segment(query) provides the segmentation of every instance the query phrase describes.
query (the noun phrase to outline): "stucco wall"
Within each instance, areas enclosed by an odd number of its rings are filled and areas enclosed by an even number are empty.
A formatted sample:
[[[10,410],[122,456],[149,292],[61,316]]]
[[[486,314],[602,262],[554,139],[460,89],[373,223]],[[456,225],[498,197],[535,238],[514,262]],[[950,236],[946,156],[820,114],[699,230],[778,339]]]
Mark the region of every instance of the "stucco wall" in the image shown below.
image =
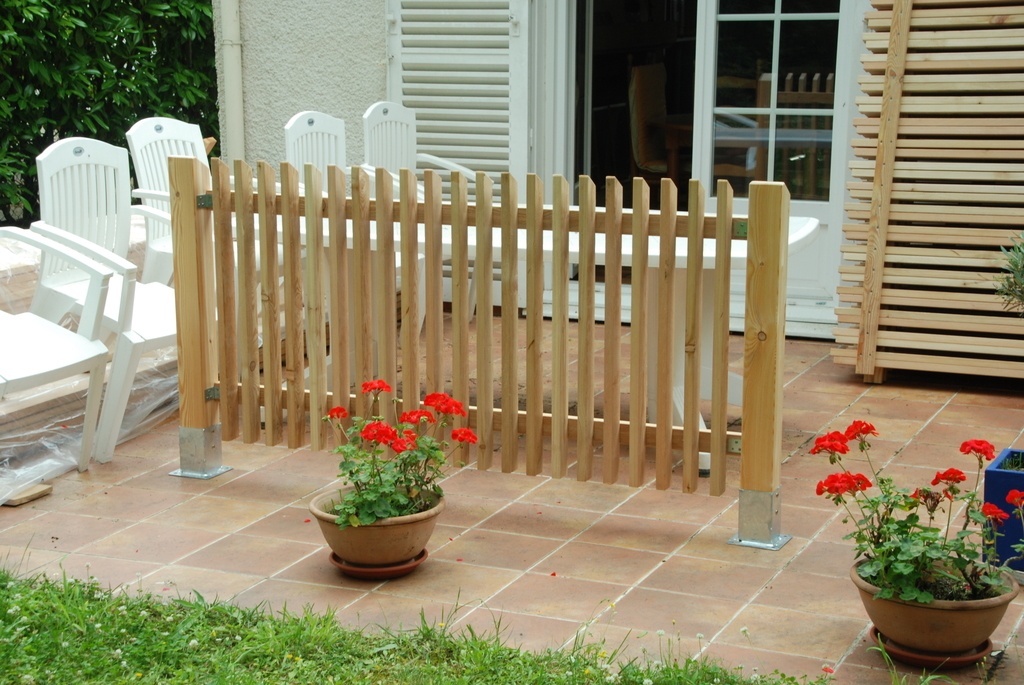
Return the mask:
[[[386,97],[386,43],[385,2],[381,0],[239,0],[240,16],[246,161],[252,164],[261,159],[278,164],[284,157],[283,126],[292,115],[301,110],[319,110],[346,120],[348,164],[356,163],[362,160],[362,114],[369,105]],[[226,122],[222,39],[223,33],[222,0],[214,0],[221,122]],[[221,138],[225,142],[231,139],[232,132],[222,125]]]

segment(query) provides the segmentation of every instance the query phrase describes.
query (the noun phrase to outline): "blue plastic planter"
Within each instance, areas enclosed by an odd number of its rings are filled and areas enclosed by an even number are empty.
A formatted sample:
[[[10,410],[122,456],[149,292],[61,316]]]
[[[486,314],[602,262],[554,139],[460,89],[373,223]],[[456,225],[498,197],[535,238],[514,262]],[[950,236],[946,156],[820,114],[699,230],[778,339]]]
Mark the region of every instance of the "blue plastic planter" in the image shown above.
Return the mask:
[[[1007,448],[1000,453],[994,461],[989,464],[985,471],[984,488],[984,501],[998,506],[1005,511],[1010,512],[1012,507],[1006,502],[1006,495],[1013,489],[1024,491],[1024,470],[1008,469],[1003,466],[1011,457],[1024,458],[1024,451]],[[1021,520],[1013,515],[1000,529],[1001,535],[997,538],[996,550],[1000,560],[1009,559],[1015,555],[1012,545],[1021,542],[1024,537]],[[1024,572],[1024,559],[1009,564],[1010,568],[1018,572]]]

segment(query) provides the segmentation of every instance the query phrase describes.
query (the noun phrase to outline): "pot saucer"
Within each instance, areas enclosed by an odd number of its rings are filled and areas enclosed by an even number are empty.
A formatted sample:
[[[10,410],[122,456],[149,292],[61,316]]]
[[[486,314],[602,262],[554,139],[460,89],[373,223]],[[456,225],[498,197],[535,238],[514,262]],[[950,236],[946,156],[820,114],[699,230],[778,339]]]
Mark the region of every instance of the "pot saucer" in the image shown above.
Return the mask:
[[[895,660],[905,664],[924,667],[933,670],[949,670],[961,668],[977,663],[989,655],[993,649],[993,642],[989,639],[969,651],[947,654],[912,650],[889,640],[872,625],[869,634],[870,641],[876,645],[880,643],[884,648],[887,654]]]
[[[368,580],[383,580],[397,578],[407,575],[416,569],[429,556],[425,548],[415,557],[409,560],[395,564],[377,566],[373,565],[363,565],[347,562],[339,557],[333,552],[329,552],[329,561],[344,574],[354,578]]]

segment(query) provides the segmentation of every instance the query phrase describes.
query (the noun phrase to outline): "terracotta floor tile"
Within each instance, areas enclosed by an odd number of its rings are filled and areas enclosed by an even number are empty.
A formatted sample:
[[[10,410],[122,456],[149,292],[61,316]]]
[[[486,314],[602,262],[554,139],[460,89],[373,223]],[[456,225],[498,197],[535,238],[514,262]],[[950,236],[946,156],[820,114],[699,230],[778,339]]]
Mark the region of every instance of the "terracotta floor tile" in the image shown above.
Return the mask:
[[[697,533],[699,529],[695,524],[637,518],[612,514],[601,519],[580,535],[578,539],[583,542],[645,550],[662,553],[670,553],[675,551]]]
[[[153,522],[142,522],[124,529],[95,542],[82,546],[79,551],[86,554],[106,556],[123,559],[167,564],[192,553],[221,538],[223,534],[219,532]]]
[[[478,524],[478,528],[509,533],[565,540],[573,537],[594,523],[602,515],[597,512],[585,511],[574,508],[541,504],[514,502]]]
[[[733,505],[733,498],[685,493],[680,490],[658,490],[645,487],[614,510],[616,514],[642,517],[663,520],[702,524],[718,516]]]
[[[735,616],[718,639],[723,643],[817,659],[824,663],[834,663],[843,657],[852,642],[868,625],[867,618],[857,619],[835,616],[834,612],[812,613],[784,608],[753,604],[745,607]]]
[[[264,581],[263,577],[254,575],[234,573],[176,565],[167,565],[152,573],[142,580],[139,584],[143,590],[158,596],[194,600],[201,595],[207,602],[220,601],[231,601],[240,593]]]
[[[609,485],[593,482],[580,483],[576,481],[565,479],[549,479],[540,486],[522,497],[523,501],[569,507],[573,507],[589,511],[605,512],[610,511],[637,494],[636,489],[620,485]]]
[[[812,678],[822,674],[823,665],[833,667],[832,663],[811,657],[758,649],[743,645],[738,645],[715,642],[707,647],[703,656],[726,665],[730,668],[739,669],[748,676],[759,675],[770,675],[776,670],[788,674],[802,674]]]
[[[275,579],[266,579],[239,593],[234,600],[238,605],[249,607],[260,607],[267,612],[278,613],[284,611],[294,615],[303,613],[307,608],[318,613],[343,610],[364,595],[360,591]]]
[[[290,505],[305,499],[325,486],[323,480],[308,475],[267,469],[249,472],[225,483],[209,492],[209,494],[220,497],[256,500],[275,503],[281,505]]]
[[[519,571],[479,566],[462,562],[449,561],[444,559],[429,559],[410,575],[384,583],[376,592],[383,594],[417,598],[454,605],[487,602],[503,589],[522,575]]]
[[[569,542],[541,562],[534,570],[539,573],[554,573],[558,576],[619,584],[631,585],[637,583],[665,560],[664,554],[579,542]]]
[[[509,534],[486,530],[475,529],[468,531],[434,554],[434,558],[484,566],[520,570],[530,569],[561,545],[561,541],[543,538]]]
[[[465,494],[479,497],[496,499],[508,501],[517,499],[526,493],[538,487],[548,479],[518,474],[510,474],[497,471],[483,471],[471,468],[466,468],[459,471],[444,481],[443,485],[446,493],[454,495]]]
[[[441,624],[457,626],[459,616],[470,609],[465,606],[457,604],[440,602],[376,593],[360,595],[336,613],[337,620],[343,625],[357,627],[375,633],[385,628],[392,630],[415,630],[425,621],[427,625],[437,627]]]
[[[481,496],[470,494],[453,494],[446,487],[446,508],[439,519],[440,522],[449,525],[464,528],[475,526],[509,505],[509,501],[504,499]]]
[[[580,627],[579,623],[570,620],[509,612],[492,612],[486,607],[478,607],[455,623],[452,629],[456,632],[470,628],[478,635],[492,636],[497,634],[505,646],[526,650],[539,651],[561,648],[572,641]]]
[[[207,493],[231,480],[247,473],[234,468],[210,479],[186,477],[171,475],[177,469],[179,464],[175,463],[154,469],[128,480],[125,484],[129,486],[142,489],[157,490],[194,495]]]
[[[860,602],[850,601],[857,596],[852,590],[849,578],[828,576],[796,571],[786,568],[768,583],[752,600],[756,604],[798,610],[810,613],[817,613],[824,616],[831,615],[862,620],[868,618]]]
[[[742,601],[642,588],[636,588],[615,603],[614,607],[600,617],[599,621],[613,625],[627,626],[652,632],[661,631],[667,635],[678,635],[685,638],[709,640],[720,631],[743,606]]]
[[[71,552],[123,529],[126,523],[110,518],[100,518],[93,515],[59,512],[46,512],[0,532],[0,545],[30,545],[32,549],[62,552]]]
[[[107,487],[83,498],[64,507],[63,511],[70,513],[79,513],[85,515],[101,516],[111,519],[121,519],[131,521],[139,521],[166,510],[188,499],[188,495],[181,493],[161,492],[121,485],[114,487]]]
[[[776,574],[776,569],[760,566],[732,563],[720,560],[704,559],[682,555],[675,555],[659,565],[650,576],[642,581],[641,587],[674,592],[683,592],[696,595],[743,601],[750,598]]]
[[[181,565],[217,570],[260,575],[266,577],[273,576],[297,561],[320,549],[320,545],[278,539],[235,534],[224,537],[177,561]]]
[[[71,578],[94,579],[102,588],[115,588],[122,587],[136,591],[145,587],[145,578],[163,568],[161,563],[125,559],[87,554],[73,553],[54,559],[37,570],[52,580],[59,580],[65,577]]]
[[[159,520],[164,523],[202,529],[224,533],[235,532],[278,510],[278,506],[270,502],[205,495],[199,495],[173,507],[160,515]]]
[[[50,551],[39,549],[29,548],[25,546],[11,546],[0,544],[0,568],[19,575],[30,575],[37,573],[39,569],[47,564],[64,558],[66,554],[62,552]]]
[[[488,607],[497,611],[511,611],[549,617],[561,618],[581,622],[591,620],[607,608],[608,604],[616,601],[628,586],[539,574],[525,574],[486,603]]]
[[[678,554],[774,568],[779,568],[797,555],[806,542],[795,538],[787,543],[778,550],[768,550],[727,543],[736,534],[736,530],[718,526],[707,526],[695,535],[679,550]]]
[[[311,516],[309,509],[304,506],[288,506],[276,510],[256,520],[238,531],[243,535],[264,536],[317,544],[323,544],[323,536],[317,523]]]

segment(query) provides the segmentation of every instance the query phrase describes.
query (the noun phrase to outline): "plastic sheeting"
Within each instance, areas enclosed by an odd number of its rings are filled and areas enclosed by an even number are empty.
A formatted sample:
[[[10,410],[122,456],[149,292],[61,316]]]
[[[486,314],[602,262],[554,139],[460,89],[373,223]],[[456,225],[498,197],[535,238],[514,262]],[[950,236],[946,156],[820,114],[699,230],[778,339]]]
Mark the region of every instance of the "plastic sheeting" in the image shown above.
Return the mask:
[[[65,381],[6,395],[0,401],[0,505],[31,485],[48,480],[77,467],[81,446],[82,426],[85,403],[86,375]],[[139,435],[176,414],[178,407],[176,348],[172,347],[143,355],[119,434],[118,444]],[[38,252],[12,241],[0,240],[0,308],[11,313],[28,311],[38,272]]]

